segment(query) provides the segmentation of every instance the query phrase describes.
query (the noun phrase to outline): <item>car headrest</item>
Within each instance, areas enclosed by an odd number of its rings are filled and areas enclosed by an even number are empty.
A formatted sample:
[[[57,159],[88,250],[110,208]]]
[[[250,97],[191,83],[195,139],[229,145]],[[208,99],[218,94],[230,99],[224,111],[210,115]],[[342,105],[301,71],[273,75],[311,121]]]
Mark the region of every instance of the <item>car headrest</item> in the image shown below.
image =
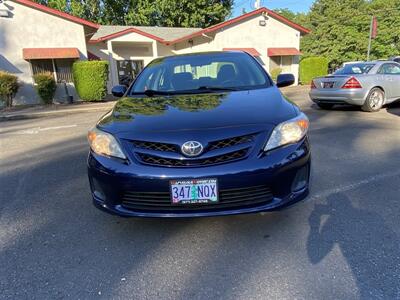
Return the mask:
[[[188,72],[181,72],[183,73],[179,73],[173,74],[171,82],[172,86],[177,90],[182,90],[193,89],[194,87],[193,77],[192,73]]]
[[[222,82],[225,81],[232,79],[234,79],[236,76],[235,70],[233,66],[228,64],[227,65],[223,65],[220,69],[217,76],[217,79]]]

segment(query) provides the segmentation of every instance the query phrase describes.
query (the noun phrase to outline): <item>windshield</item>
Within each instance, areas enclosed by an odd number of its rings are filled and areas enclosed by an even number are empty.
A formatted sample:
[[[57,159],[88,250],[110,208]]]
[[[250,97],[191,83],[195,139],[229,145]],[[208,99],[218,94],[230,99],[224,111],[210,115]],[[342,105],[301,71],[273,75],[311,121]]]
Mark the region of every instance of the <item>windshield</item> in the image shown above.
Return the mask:
[[[348,64],[343,67],[335,72],[334,75],[341,75],[360,74],[368,74],[371,69],[375,66],[375,64],[371,64],[360,63],[356,64]]]
[[[268,87],[272,85],[270,80],[261,66],[255,60],[245,53],[209,53],[205,54],[199,54],[180,56],[162,58],[154,60],[144,69],[135,82],[130,92],[130,95],[148,93],[149,91],[169,94],[191,92],[206,92],[212,90],[242,90]]]

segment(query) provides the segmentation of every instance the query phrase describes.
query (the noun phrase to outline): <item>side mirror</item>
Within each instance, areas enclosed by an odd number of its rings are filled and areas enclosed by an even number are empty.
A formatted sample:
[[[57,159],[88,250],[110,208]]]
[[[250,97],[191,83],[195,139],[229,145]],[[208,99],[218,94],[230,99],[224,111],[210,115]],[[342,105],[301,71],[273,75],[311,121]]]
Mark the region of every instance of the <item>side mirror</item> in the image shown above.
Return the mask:
[[[277,78],[277,82],[276,84],[278,88],[289,86],[295,83],[295,78],[293,74],[279,74]]]
[[[120,97],[124,96],[125,92],[126,94],[127,88],[127,87],[123,85],[118,85],[113,87],[111,93],[112,91],[112,95],[116,97]]]

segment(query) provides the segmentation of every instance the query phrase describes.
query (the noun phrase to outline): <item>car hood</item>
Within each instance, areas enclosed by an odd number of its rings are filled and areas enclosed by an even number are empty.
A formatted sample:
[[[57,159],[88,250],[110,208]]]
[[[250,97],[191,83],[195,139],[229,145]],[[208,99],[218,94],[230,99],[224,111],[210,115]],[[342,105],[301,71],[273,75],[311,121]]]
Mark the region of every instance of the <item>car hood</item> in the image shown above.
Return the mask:
[[[114,134],[156,132],[214,129],[264,124],[274,126],[281,122],[296,116],[297,112],[293,104],[286,100],[275,86],[270,88],[244,91],[238,91],[226,93],[210,93],[192,94],[156,97],[124,98],[119,100],[113,109],[100,120],[97,126],[101,129]]]

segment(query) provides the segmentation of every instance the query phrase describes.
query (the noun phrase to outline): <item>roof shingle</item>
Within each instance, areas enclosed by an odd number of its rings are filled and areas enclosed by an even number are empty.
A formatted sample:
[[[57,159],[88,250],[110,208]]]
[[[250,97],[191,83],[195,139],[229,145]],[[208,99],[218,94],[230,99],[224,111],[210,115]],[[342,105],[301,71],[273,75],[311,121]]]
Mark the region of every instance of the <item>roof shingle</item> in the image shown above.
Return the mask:
[[[160,38],[163,40],[168,41],[183,37],[194,33],[203,29],[201,28],[190,28],[168,27],[161,27],[139,26],[116,26],[102,25],[94,35],[91,40],[98,40],[108,36],[116,34],[123,31],[127,31],[131,29],[137,30]]]

